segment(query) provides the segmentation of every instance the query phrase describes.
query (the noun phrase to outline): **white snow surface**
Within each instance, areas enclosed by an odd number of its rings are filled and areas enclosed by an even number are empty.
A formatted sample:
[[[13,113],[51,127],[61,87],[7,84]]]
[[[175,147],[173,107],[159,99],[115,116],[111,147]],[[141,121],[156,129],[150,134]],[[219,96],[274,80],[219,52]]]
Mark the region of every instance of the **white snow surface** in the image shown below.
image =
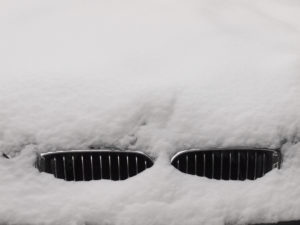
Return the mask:
[[[226,223],[242,224],[300,219],[300,13],[300,0],[290,0],[128,0],[98,1],[92,0],[54,1],[26,0],[0,0],[0,151],[12,156],[9,160],[0,157],[0,224],[131,225],[200,225],[222,225]],[[71,182],[55,179],[51,175],[39,172],[33,167],[37,152],[43,152],[70,149],[85,149],[92,145],[101,146],[113,146],[123,149],[144,151],[156,159],[153,167],[130,179],[118,182],[109,181]],[[284,158],[282,170],[274,170],[256,181],[217,181],[181,173],[170,165],[170,157],[180,150],[194,148],[207,149],[233,147],[250,147],[280,148]]]

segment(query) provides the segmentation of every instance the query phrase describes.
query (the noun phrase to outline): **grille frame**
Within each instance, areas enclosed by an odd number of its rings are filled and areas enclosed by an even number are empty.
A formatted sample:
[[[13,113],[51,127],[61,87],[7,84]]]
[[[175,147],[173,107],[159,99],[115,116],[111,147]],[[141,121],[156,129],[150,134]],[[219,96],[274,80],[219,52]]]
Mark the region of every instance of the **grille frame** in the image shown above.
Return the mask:
[[[110,149],[86,149],[81,150],[66,150],[54,151],[42,153],[38,153],[35,167],[41,172],[52,174],[55,178],[62,179],[66,181],[79,181],[102,180],[111,180],[116,181],[125,180],[139,174],[145,170],[151,168],[154,164],[153,158],[143,152],[130,150]],[[72,171],[71,180],[70,177],[70,168],[67,173],[66,164],[67,160],[66,157],[71,157]],[[96,174],[94,160],[92,155],[97,155],[99,161],[97,177]],[[122,170],[121,165],[121,159],[124,164],[124,158],[125,156],[126,171]],[[61,157],[60,168],[56,163],[57,157]],[[81,171],[78,171],[78,163],[81,167]],[[90,161],[89,165],[85,165],[88,159]],[[49,167],[51,167],[51,172],[49,171]],[[54,162],[54,166],[50,164]],[[88,172],[89,176],[85,176]],[[119,175],[116,177],[116,172]],[[69,161],[69,167],[70,165],[70,158]],[[135,168],[132,167],[133,163]],[[141,161],[142,158],[145,161]],[[87,166],[89,167],[87,172]],[[123,176],[125,172],[126,176]],[[60,172],[57,171],[59,168]],[[117,159],[117,164],[115,163]]]
[[[262,177],[267,173],[276,168],[280,170],[282,162],[282,157],[280,149],[263,148],[233,147],[231,148],[224,148],[202,149],[188,149],[182,150],[176,153],[171,157],[170,162],[176,169],[183,173],[218,180],[255,180],[258,178]],[[253,174],[249,175],[250,168],[249,163],[250,157],[254,157],[255,164],[253,170],[254,170]],[[229,162],[227,163],[228,167],[228,173],[224,175],[224,170],[222,169],[226,166],[223,158],[225,154],[229,154],[227,158]],[[241,154],[246,154],[247,165],[242,165],[242,159]],[[235,155],[235,168],[233,165],[231,157],[233,158]],[[185,162],[178,158],[183,156],[185,156]],[[192,172],[189,164],[193,164],[194,170]],[[268,161],[269,165],[271,164],[271,168],[267,168],[266,161]],[[194,157],[192,161],[189,157],[192,153]],[[266,154],[270,154],[269,158],[266,158]],[[249,153],[254,153],[254,156],[252,155],[249,156]],[[201,160],[197,155],[201,155],[202,153]],[[255,163],[261,163],[259,166]],[[232,170],[237,167],[236,171]],[[214,166],[218,163],[218,167]],[[245,167],[241,170],[241,166]],[[210,170],[207,174],[206,170]],[[216,157],[219,160],[215,160]]]

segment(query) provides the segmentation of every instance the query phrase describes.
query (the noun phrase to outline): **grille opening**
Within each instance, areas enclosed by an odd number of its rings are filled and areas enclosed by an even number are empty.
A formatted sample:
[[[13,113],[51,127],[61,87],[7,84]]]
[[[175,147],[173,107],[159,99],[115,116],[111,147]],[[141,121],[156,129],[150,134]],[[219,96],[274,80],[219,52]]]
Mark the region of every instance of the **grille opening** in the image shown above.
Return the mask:
[[[234,150],[225,149],[223,150],[188,150],[177,153],[171,160],[171,164],[181,172],[193,175],[202,176],[213,179],[232,180],[247,180],[245,179],[254,180],[263,176],[274,168],[280,168],[281,159],[279,150],[259,149],[248,150],[244,149],[232,149]]]
[[[41,154],[38,157],[36,165],[40,172],[44,172],[52,174],[57,178],[63,179],[69,181],[83,181],[107,179],[112,180],[123,180],[136,175],[148,168],[152,167],[153,161],[146,154],[139,152],[101,150],[97,151],[94,150],[90,151],[85,151],[73,150],[75,151],[54,152]]]

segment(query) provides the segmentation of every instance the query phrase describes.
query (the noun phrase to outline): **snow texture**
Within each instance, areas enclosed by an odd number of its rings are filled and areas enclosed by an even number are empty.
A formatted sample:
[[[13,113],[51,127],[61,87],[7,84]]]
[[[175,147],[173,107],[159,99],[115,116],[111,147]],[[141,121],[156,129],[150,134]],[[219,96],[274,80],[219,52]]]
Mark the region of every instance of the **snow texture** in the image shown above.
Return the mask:
[[[300,8],[300,2],[296,0],[151,0],[128,1],[60,0],[47,1],[33,0],[0,0],[0,151],[12,156],[10,160],[0,157],[0,224],[86,225],[155,225],[193,225],[206,224],[210,225],[239,224],[285,220],[300,219]],[[37,152],[57,151],[63,149],[85,149],[92,145],[101,146],[114,146],[119,148],[144,151],[156,159],[154,166],[139,175],[120,182],[107,181],[71,182],[55,179],[51,175],[38,172],[33,166]],[[170,165],[170,157],[180,150],[194,148],[233,147],[231,146],[281,148],[284,159],[281,171],[276,169],[257,181],[217,181],[181,173]]]

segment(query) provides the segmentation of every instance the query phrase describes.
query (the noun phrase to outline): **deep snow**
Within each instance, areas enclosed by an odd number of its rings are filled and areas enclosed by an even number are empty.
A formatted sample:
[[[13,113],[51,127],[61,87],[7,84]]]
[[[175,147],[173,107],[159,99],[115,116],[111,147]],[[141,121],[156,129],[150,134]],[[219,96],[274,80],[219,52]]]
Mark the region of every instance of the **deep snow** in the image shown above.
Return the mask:
[[[296,0],[212,0],[94,1],[41,1],[37,0],[21,1],[0,0],[0,151],[13,157],[9,160],[0,157],[0,224],[115,224],[119,225],[150,224],[222,225],[226,223],[273,222],[280,220],[300,219],[300,76],[300,2]],[[154,166],[137,176],[122,182],[98,181],[73,183],[54,179],[50,174],[41,174],[33,167],[35,153],[65,149],[84,149],[91,145],[110,146],[144,151],[156,159]],[[183,174],[173,168],[169,162],[172,155],[181,149],[224,147],[230,146],[282,147],[284,162],[281,170],[274,170],[261,179],[243,182],[216,181]]]

